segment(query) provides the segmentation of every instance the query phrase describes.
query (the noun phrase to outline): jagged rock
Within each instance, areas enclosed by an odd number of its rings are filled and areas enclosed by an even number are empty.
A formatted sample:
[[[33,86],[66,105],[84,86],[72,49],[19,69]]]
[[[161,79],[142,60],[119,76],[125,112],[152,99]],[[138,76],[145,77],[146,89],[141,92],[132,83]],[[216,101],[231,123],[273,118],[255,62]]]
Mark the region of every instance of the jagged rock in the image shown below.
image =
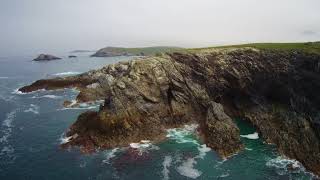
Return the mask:
[[[41,54],[36,58],[32,60],[35,61],[43,61],[58,60],[62,58],[60,58],[52,55],[46,54]]]
[[[239,130],[231,118],[242,118],[251,122],[257,129],[264,140],[277,146],[280,152],[290,158],[297,159],[308,169],[319,175],[320,171],[320,121],[319,117],[320,103],[320,74],[319,69],[320,55],[296,51],[261,50],[249,48],[235,49],[205,50],[193,53],[172,53],[158,57],[141,58],[129,62],[110,65],[99,70],[93,71],[76,76],[37,81],[31,85],[21,88],[21,92],[28,92],[40,89],[54,89],[70,87],[77,87],[80,91],[76,101],[93,101],[99,99],[106,99],[98,112],[89,112],[83,113],[67,132],[69,136],[76,134],[78,136],[63,146],[80,146],[87,151],[97,148],[110,148],[118,146],[125,146],[129,143],[147,139],[157,141],[164,138],[166,128],[170,128],[196,122],[200,124],[199,130],[206,144],[215,150],[223,157],[227,157],[241,150],[243,146],[240,141]],[[92,87],[95,82],[99,85]]]

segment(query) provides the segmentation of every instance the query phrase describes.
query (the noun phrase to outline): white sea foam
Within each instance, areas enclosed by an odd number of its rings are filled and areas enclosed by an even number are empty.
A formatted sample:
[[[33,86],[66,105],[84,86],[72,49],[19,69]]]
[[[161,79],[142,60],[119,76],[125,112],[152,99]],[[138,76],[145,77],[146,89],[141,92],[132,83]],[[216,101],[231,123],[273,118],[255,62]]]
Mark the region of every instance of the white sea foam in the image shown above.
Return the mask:
[[[81,103],[77,105],[77,101],[76,100],[72,100],[71,104],[64,108],[58,110],[71,110],[69,109],[73,110],[71,109],[75,110],[88,109],[94,109],[99,108],[101,103],[105,101],[97,101],[89,103]],[[75,106],[76,105],[78,106]]]
[[[51,95],[45,95],[41,96],[34,96],[31,98],[44,98],[57,99],[61,98],[61,96]]]
[[[178,167],[177,168],[178,173],[184,176],[194,179],[199,178],[197,177],[201,176],[202,172],[194,168],[194,165],[197,163],[195,159],[194,158],[190,158],[188,159],[182,163],[182,165]]]
[[[223,173],[223,174],[218,177],[220,178],[224,178],[229,176],[231,175],[227,172],[225,173]]]
[[[40,110],[39,106],[32,104],[29,105],[31,106],[27,109],[23,111],[27,113],[30,112],[31,112],[35,114],[39,114],[39,108]]]
[[[6,119],[2,122],[2,126],[3,130],[2,131],[3,135],[0,139],[0,142],[3,143],[7,143],[8,141],[8,139],[11,135],[12,130],[13,126],[12,123],[15,117],[16,113],[16,111],[13,111],[11,112],[6,115]]]
[[[246,135],[239,135],[242,137],[249,139],[254,139],[252,140],[256,139],[259,139],[259,135],[256,131],[255,133]]]
[[[0,79],[8,79],[10,77],[1,77],[0,75]]]
[[[172,161],[172,157],[170,156],[165,156],[165,158],[162,164],[163,166],[162,175],[163,173],[163,180],[169,180],[169,169],[171,165]]]
[[[60,139],[60,144],[64,144],[70,142],[71,139],[74,139],[78,137],[78,134],[73,134],[75,135],[69,136],[68,137],[64,134],[66,133],[63,133],[60,138],[59,141]]]
[[[276,168],[276,172],[280,175],[285,175],[288,171],[288,166],[291,165],[295,172],[298,172],[305,171],[305,169],[301,163],[296,160],[290,159],[287,158],[282,156],[278,156],[277,158],[271,159],[268,162],[267,160],[266,166],[271,167],[272,167]]]
[[[15,111],[12,111],[6,115],[6,119],[2,122],[1,129],[2,137],[0,138],[0,142],[3,146],[2,150],[0,152],[0,156],[5,156],[8,158],[10,158],[10,162],[13,162],[15,158],[14,153],[14,149],[9,143],[9,142],[8,138],[11,136],[12,132],[13,124],[12,124],[14,119],[16,115],[17,110],[13,110]]]
[[[106,151],[106,159],[105,159],[101,162],[108,164],[109,164],[110,159],[111,159],[116,156],[116,153],[121,149],[118,148],[114,148],[116,149],[112,149],[110,152],[110,150]]]
[[[193,133],[194,134],[198,126],[197,124],[192,124],[190,125],[185,125],[184,128],[177,128],[169,129],[168,128],[166,137],[167,137],[174,140],[178,143],[193,143],[197,145],[199,145],[199,144],[194,138],[190,137]]]
[[[80,72],[68,71],[70,72],[64,72],[53,74],[55,76],[62,76],[75,75],[82,73]]]
[[[47,91],[49,90],[41,89],[34,91],[25,93],[18,90],[20,89],[18,88],[14,90],[13,89],[12,94],[22,95],[31,94],[32,94],[45,91]]]
[[[206,144],[202,144],[204,145],[200,145],[198,148],[199,152],[198,158],[204,159],[203,158],[205,157],[206,153],[211,151],[211,148],[207,147]]]
[[[139,155],[143,155],[142,154],[149,151],[150,150],[159,150],[159,147],[155,145],[154,145],[148,140],[144,140],[140,141],[140,143],[130,143],[130,147],[134,149],[137,149],[139,151]]]

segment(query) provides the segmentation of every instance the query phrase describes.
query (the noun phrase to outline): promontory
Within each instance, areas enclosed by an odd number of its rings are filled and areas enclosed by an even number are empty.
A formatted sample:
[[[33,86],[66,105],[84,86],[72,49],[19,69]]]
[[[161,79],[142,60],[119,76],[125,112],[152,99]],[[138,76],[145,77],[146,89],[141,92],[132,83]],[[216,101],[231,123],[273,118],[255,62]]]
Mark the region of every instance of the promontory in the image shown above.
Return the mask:
[[[131,142],[136,142],[146,139],[153,141],[160,141],[164,136],[167,128],[177,127],[190,123],[198,123],[201,136],[206,144],[225,158],[243,149],[243,145],[240,139],[239,129],[233,120],[239,118],[253,124],[265,142],[275,144],[279,152],[287,157],[297,159],[309,170],[320,176],[320,43],[295,43],[293,44],[255,44],[214,48],[196,49],[187,50],[183,52],[173,52],[157,56],[142,57],[128,62],[122,62],[106,66],[100,69],[69,77],[39,80],[28,86],[21,88],[21,92],[29,92],[41,89],[49,90],[75,87],[81,91],[76,99],[77,103],[104,100],[98,111],[90,111],[82,113],[74,124],[68,130],[67,134],[72,140],[63,146],[79,146],[85,151],[89,151],[99,148],[106,149],[121,146],[126,146]]]

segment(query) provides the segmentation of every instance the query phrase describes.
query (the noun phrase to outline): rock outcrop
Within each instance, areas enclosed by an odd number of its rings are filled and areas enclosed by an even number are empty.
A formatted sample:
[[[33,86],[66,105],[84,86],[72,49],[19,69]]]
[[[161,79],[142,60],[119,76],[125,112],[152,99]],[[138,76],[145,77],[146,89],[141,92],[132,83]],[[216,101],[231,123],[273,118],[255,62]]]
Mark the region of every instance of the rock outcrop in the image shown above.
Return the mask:
[[[76,76],[36,81],[32,85],[21,88],[21,92],[28,92],[40,89],[54,89],[70,87],[77,87],[80,91],[77,102],[85,102],[104,99],[104,103],[97,112],[92,111],[81,114],[78,119],[69,129],[67,135],[72,137],[71,141],[63,146],[81,146],[84,150],[89,151],[99,148],[110,148],[118,146],[125,146],[129,143],[147,139],[157,141],[164,138],[165,129],[195,122],[199,123],[199,131],[203,137],[206,144],[215,150],[223,157],[227,157],[237,152],[243,148],[239,137],[239,130],[232,119],[238,117],[248,120],[255,126],[266,142],[275,144],[281,153],[289,157],[299,160],[308,169],[319,175],[320,171],[320,95],[320,55],[296,51],[261,50],[250,48],[241,48],[237,49],[204,50],[191,53],[172,53],[159,57],[149,57],[107,66],[99,70],[93,71]]]
[[[43,61],[58,60],[62,58],[60,58],[52,55],[46,54],[41,54],[36,58],[32,60],[35,61]]]

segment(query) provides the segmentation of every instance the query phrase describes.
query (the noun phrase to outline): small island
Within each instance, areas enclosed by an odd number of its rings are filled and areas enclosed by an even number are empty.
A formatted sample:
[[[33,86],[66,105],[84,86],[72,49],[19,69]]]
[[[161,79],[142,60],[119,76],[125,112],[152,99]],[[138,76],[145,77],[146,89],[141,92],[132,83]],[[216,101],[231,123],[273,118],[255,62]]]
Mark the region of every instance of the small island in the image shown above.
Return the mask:
[[[41,54],[36,58],[32,60],[35,61],[45,61],[58,60],[62,58],[60,58],[52,55],[46,54]]]

